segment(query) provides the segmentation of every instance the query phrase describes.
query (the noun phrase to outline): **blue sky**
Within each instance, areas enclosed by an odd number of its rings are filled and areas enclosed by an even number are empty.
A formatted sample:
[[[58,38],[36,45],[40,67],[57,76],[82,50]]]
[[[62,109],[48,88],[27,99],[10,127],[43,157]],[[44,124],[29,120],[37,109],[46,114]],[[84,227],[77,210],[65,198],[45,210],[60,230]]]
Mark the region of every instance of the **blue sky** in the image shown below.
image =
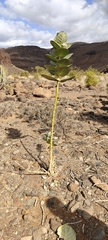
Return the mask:
[[[52,39],[57,32],[62,30],[66,32],[68,36],[68,41],[73,42],[99,42],[108,40],[108,0],[13,0],[0,0],[0,47],[7,47],[21,45],[36,45],[41,47],[46,48],[50,47],[50,39]]]
[[[94,2],[91,0],[87,0],[85,1],[89,4],[92,4]]]

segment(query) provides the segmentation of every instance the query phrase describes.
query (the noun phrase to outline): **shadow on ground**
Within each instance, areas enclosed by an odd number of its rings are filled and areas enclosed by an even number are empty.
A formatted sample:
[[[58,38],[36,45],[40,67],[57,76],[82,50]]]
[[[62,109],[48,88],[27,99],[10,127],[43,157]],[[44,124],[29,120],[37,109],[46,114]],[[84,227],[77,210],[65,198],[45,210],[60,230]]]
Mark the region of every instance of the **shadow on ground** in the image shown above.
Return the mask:
[[[42,146],[41,144],[37,144],[36,149],[37,147],[38,154],[38,158],[34,157],[34,156],[30,150],[28,150],[28,149],[23,142],[22,139],[27,137],[29,135],[25,135],[23,136],[21,132],[21,131],[15,128],[8,128],[7,131],[7,138],[10,139],[20,139],[21,144],[25,150],[31,157],[33,160],[38,161],[39,166],[47,171],[48,169],[48,167],[46,163],[40,159],[40,155],[42,147]],[[30,136],[30,137],[34,138],[31,136]]]
[[[56,218],[54,218],[50,220],[50,225],[52,229],[54,224],[56,227],[55,233],[58,227],[62,224],[63,224],[67,223],[75,230],[76,234],[76,239],[79,240],[108,240],[108,227],[102,222],[94,217],[90,215],[86,212],[80,209],[78,209],[73,213],[71,213],[71,211],[69,208],[69,206],[65,206],[59,199],[55,197],[52,197],[48,199],[47,198],[46,205],[48,207],[55,217]],[[61,222],[62,219],[62,223]]]
[[[95,113],[94,109],[93,111],[88,111],[84,112],[84,110],[80,115],[80,119],[78,119],[83,121],[87,120],[90,120],[99,122],[103,124],[106,124],[107,126],[108,122],[108,100],[107,100],[108,98],[104,100],[100,98],[100,101],[102,105],[102,107],[100,107],[100,111],[101,110],[104,112],[102,113]]]
[[[94,121],[99,122],[106,125],[108,124],[108,115],[104,114],[98,114],[93,112],[95,111],[90,111],[86,112],[82,112],[80,115],[80,119],[79,120],[83,121],[90,120]]]

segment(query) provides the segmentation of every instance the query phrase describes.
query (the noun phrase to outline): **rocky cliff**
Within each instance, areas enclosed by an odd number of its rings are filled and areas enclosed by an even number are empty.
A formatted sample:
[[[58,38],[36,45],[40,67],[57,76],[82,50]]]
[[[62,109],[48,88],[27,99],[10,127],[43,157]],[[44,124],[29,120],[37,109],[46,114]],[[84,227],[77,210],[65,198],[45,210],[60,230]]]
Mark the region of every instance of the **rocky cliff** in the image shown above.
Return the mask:
[[[104,42],[94,43],[88,44],[90,43],[75,43],[74,42],[69,51],[73,53],[72,59],[72,63],[74,67],[75,66],[85,70],[90,66],[99,70],[100,71],[108,71],[108,41]],[[5,53],[9,60],[11,59],[12,64],[16,66],[21,69],[30,71],[36,66],[44,66],[44,64],[48,61],[45,56],[48,51],[50,50],[46,49],[40,48],[36,46],[16,46],[18,47],[13,47],[5,49]],[[6,54],[8,53],[9,55]],[[10,59],[9,57],[10,54]]]
[[[10,56],[4,49],[0,49],[0,64],[2,65],[6,65],[11,64],[11,61]]]
[[[18,47],[13,47],[5,49],[5,50],[10,56],[12,63],[19,68],[29,71],[32,71],[35,66],[44,66],[44,65],[47,61],[45,56],[48,52],[48,50],[46,49],[40,48],[36,46],[16,46]]]

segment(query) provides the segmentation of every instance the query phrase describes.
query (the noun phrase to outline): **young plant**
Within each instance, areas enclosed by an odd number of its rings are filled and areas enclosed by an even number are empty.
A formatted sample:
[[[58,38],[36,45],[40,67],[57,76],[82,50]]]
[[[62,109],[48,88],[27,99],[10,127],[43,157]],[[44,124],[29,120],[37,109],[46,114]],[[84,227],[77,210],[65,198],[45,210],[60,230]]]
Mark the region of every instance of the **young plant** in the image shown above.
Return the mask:
[[[64,31],[60,31],[62,32],[57,33],[53,41],[52,39],[50,42],[53,48],[48,55],[47,53],[46,56],[50,61],[50,64],[46,65],[45,66],[45,67],[48,71],[51,74],[45,75],[47,74],[42,74],[43,77],[51,81],[57,82],[56,83],[55,98],[54,103],[52,117],[52,124],[51,131],[48,136],[48,142],[50,146],[50,156],[49,173],[52,175],[54,172],[54,168],[53,151],[54,135],[53,137],[54,132],[54,128],[56,111],[58,98],[59,88],[60,83],[70,80],[74,77],[73,76],[69,77],[67,76],[69,73],[71,69],[70,58],[72,55],[72,53],[69,53],[69,49],[71,45],[70,43],[67,43],[67,35]]]

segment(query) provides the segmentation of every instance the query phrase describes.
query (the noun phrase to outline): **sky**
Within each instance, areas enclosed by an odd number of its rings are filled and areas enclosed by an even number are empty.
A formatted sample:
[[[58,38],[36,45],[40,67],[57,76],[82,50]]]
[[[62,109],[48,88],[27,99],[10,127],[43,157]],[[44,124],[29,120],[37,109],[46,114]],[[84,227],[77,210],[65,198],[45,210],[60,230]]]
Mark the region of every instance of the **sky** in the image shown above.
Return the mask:
[[[85,42],[89,43],[96,42],[108,41],[108,0],[4,0],[0,0],[0,48],[4,48],[22,45],[33,45],[38,46],[44,48],[50,48],[50,40],[53,39],[57,32],[62,31],[66,31],[68,38],[68,42],[74,43],[75,42]]]

